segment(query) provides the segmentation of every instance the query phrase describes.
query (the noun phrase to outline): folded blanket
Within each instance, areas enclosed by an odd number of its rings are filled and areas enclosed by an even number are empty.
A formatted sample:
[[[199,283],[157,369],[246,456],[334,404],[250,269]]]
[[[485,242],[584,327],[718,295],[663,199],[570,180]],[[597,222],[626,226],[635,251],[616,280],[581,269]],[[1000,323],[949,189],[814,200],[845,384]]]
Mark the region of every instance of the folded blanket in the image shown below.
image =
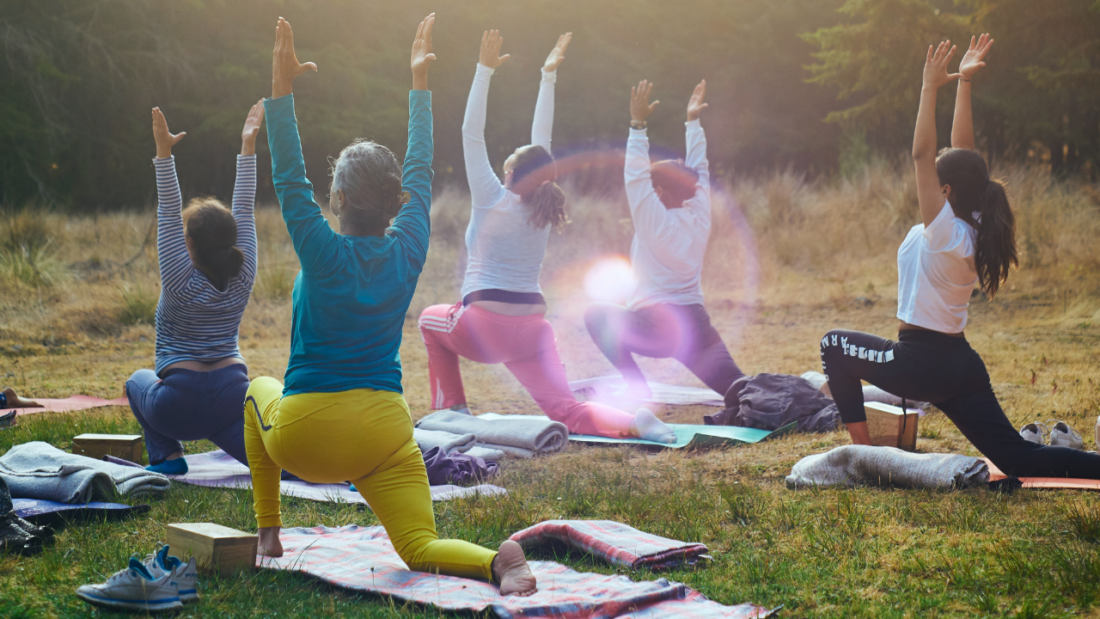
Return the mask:
[[[525,550],[536,547],[551,541],[558,541],[592,554],[613,564],[634,568],[663,569],[693,563],[708,552],[708,548],[702,544],[677,541],[643,532],[621,523],[607,520],[551,520],[542,522],[513,534],[510,539],[519,543]]]
[[[282,529],[280,537],[285,552],[281,558],[262,557],[261,568],[304,572],[335,586],[389,596],[397,600],[427,605],[443,610],[482,614],[488,611],[501,619],[532,617],[567,619],[646,619],[664,617],[691,619],[762,619],[772,615],[772,611],[752,604],[725,606],[706,599],[703,595],[681,584],[661,578],[646,582],[634,582],[625,576],[581,573],[554,562],[532,561],[530,565],[538,583],[538,591],[530,596],[500,596],[497,585],[480,581],[409,570],[397,555],[383,528],[350,525],[338,528],[318,527]]]
[[[822,487],[840,484],[855,485],[891,485],[915,488],[943,489],[968,487],[988,483],[990,470],[982,459],[952,454],[914,454],[897,448],[859,445],[846,445],[822,454],[808,456],[796,463],[786,481],[788,488]]]
[[[66,503],[84,503],[111,499],[117,494],[129,496],[156,495],[165,492],[170,485],[168,477],[140,468],[129,467],[64,452],[44,442],[31,442],[13,447],[0,458],[0,475],[8,484],[13,496],[48,500]]]
[[[436,447],[441,448],[444,453],[461,452],[467,452],[476,445],[476,437],[472,434],[457,434],[453,433],[414,428],[413,437],[423,453],[425,453]]]
[[[477,436],[477,446],[499,450],[511,455],[527,458],[537,455],[559,452],[568,444],[568,431],[565,425],[539,416],[518,416],[505,419],[488,420],[448,410],[442,410],[423,418],[416,425],[417,429],[447,432],[460,435],[471,434]]]

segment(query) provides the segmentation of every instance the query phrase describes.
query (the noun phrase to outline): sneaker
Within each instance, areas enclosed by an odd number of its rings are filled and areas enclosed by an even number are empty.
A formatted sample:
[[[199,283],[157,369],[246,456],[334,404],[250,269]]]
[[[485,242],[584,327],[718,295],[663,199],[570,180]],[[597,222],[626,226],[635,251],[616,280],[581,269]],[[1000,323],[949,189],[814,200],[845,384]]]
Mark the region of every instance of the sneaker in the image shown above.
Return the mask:
[[[1020,435],[1027,441],[1042,445],[1046,444],[1045,435],[1048,431],[1048,427],[1044,424],[1040,422],[1034,422],[1025,425],[1020,430]]]
[[[43,539],[28,533],[18,526],[12,518],[4,517],[0,523],[0,555],[11,553],[26,556],[30,556],[41,552],[43,548]]]
[[[14,511],[0,518],[0,526],[9,524],[23,531],[29,535],[40,538],[44,541],[52,541],[54,533],[53,529],[47,527],[35,525],[28,521],[19,517]]]
[[[198,576],[196,560],[192,556],[186,564],[177,557],[168,555],[169,546],[158,543],[158,550],[147,556],[143,564],[154,579],[158,579],[166,575],[170,575],[170,580],[176,584],[181,603],[187,603],[198,599],[197,588],[197,580]]]
[[[1049,445],[1054,446],[1072,448],[1070,449],[1083,450],[1084,445],[1082,437],[1072,428],[1062,421],[1057,421],[1050,430],[1049,439]]]
[[[156,611],[180,608],[182,604],[176,585],[167,574],[158,579],[153,577],[142,563],[135,558],[131,558],[127,567],[110,577],[106,583],[80,586],[76,592],[77,596],[90,604],[112,608],[143,611]]]
[[[166,460],[157,464],[146,466],[144,469],[165,475],[185,475],[189,470],[187,462],[184,458],[178,458],[176,459]]]

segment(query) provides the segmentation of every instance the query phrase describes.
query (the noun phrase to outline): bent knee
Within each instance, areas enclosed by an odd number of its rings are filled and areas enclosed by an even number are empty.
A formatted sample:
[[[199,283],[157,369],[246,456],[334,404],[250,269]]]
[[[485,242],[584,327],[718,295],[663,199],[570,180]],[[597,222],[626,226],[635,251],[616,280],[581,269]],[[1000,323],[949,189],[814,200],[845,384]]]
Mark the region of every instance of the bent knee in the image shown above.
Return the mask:
[[[820,348],[822,356],[832,355],[843,351],[843,344],[842,340],[844,336],[844,330],[835,329],[826,333],[820,341]]]

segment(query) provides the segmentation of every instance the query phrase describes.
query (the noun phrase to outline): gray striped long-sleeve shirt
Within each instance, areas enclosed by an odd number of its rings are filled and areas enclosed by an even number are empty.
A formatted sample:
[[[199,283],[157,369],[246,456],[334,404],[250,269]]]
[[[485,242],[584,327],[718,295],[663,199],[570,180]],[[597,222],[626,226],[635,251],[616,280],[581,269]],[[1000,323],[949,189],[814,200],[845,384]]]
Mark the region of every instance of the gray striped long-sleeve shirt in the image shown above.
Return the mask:
[[[238,156],[236,183],[233,198],[232,211],[238,230],[236,246],[244,254],[244,263],[240,274],[229,281],[226,291],[219,291],[201,271],[193,265],[186,248],[182,211],[182,199],[173,158],[154,159],[159,200],[157,241],[161,281],[161,292],[156,312],[156,372],[177,362],[192,360],[207,362],[239,356],[238,337],[239,326],[250,296],[257,268],[257,238],[253,212],[256,189],[256,156]]]

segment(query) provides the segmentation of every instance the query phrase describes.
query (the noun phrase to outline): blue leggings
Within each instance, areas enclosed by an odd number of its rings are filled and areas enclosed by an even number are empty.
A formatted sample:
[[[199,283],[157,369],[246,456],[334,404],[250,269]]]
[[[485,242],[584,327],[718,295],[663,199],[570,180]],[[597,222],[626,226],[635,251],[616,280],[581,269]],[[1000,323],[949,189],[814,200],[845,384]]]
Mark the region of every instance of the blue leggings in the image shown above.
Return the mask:
[[[247,465],[244,437],[243,405],[249,385],[247,365],[235,364],[214,371],[202,372],[183,369],[169,369],[161,379],[153,370],[144,369],[136,371],[126,383],[126,391],[132,411],[142,427],[150,464],[159,464],[172,454],[184,450],[181,441],[208,439],[241,463]]]

